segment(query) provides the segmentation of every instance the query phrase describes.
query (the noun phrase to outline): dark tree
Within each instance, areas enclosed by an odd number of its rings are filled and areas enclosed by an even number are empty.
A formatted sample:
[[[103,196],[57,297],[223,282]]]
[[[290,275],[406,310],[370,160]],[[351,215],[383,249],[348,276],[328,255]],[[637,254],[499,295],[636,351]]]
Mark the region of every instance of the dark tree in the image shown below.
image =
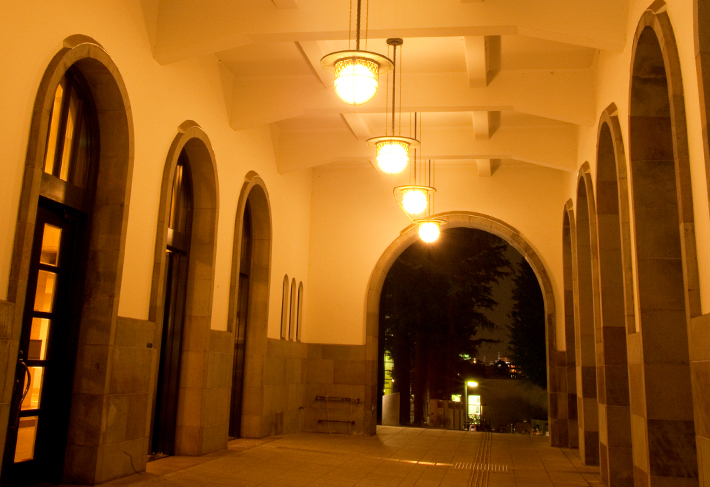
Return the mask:
[[[544,389],[547,387],[545,336],[545,314],[543,296],[537,279],[530,265],[524,260],[518,265],[514,280],[513,298],[514,302],[512,313],[510,314],[511,322],[509,333],[510,341],[509,348],[511,361],[518,367],[524,378]]]
[[[488,340],[475,337],[478,331],[496,326],[485,314],[485,310],[492,310],[497,304],[492,295],[493,285],[501,278],[509,274],[509,262],[505,254],[507,243],[487,232],[463,228],[445,230],[434,245],[417,242],[406,249],[393,265],[384,283],[381,304],[380,340],[382,349],[393,357],[394,392],[400,392],[400,418],[403,423],[408,423],[410,389],[414,396],[414,424],[421,424],[424,420],[425,402],[427,398],[442,399],[461,389],[459,374],[465,365],[464,356],[475,356],[480,345]]]

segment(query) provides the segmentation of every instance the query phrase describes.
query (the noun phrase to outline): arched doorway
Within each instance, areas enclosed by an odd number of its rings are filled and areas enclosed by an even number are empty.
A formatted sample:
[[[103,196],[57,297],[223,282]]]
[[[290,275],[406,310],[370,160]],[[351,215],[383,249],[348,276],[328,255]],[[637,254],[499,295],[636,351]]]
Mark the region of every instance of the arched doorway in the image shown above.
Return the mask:
[[[272,234],[269,198],[263,180],[252,170],[246,176],[241,190],[235,222],[235,226],[229,311],[229,330],[234,336],[234,354],[232,370],[229,437],[261,437],[267,434],[269,425],[262,407],[264,384],[259,371],[263,370],[267,343],[267,338]]]
[[[578,181],[577,195],[576,236],[576,257],[575,334],[577,381],[579,442],[580,458],[585,465],[599,465],[599,426],[597,402],[597,371],[595,341],[593,285],[592,271],[593,261],[592,241],[595,240],[596,227],[593,189],[586,184],[590,182],[581,177]]]
[[[208,389],[205,371],[209,353],[217,220],[218,191],[215,159],[209,139],[203,130],[193,121],[186,121],[181,125],[168,153],[162,181],[149,314],[149,319],[156,323],[153,344],[161,344],[161,357],[170,357],[170,363],[163,362],[161,371],[156,375],[154,389],[150,453],[197,455],[211,451],[216,447],[205,432],[207,419],[203,413]],[[181,333],[176,320],[182,315]],[[158,404],[167,414],[157,410]]]
[[[682,80],[678,55],[672,28],[663,2],[655,2],[643,15],[634,36],[629,107],[629,161],[635,247],[635,262],[638,314],[627,338],[632,435],[633,439],[648,438],[633,443],[635,484],[654,485],[659,478],[663,482],[698,478],[688,339],[689,319],[700,314],[698,277]]]
[[[132,170],[133,136],[128,97],[115,64],[95,40],[79,35],[65,39],[63,49],[51,60],[38,89],[31,126],[7,298],[15,305],[12,336],[20,337],[19,346],[10,350],[10,357],[16,357],[15,381],[7,380],[4,393],[13,396],[3,458],[2,482],[15,485],[60,481],[92,483],[103,476],[101,445],[107,443],[102,434],[109,405],[101,400],[105,393],[94,386],[109,381],[108,369],[96,366],[110,360],[110,341],[115,331]],[[87,455],[82,463],[74,461],[79,448]],[[89,418],[85,413],[90,406],[93,413]]]
[[[182,357],[186,298],[188,279],[192,225],[193,201],[192,180],[189,161],[184,150],[180,154],[174,171],[169,208],[167,239],[165,250],[165,265],[163,315],[157,378],[158,382],[155,402],[150,453],[154,455],[170,455],[174,453],[179,388]]]
[[[370,276],[366,301],[366,327],[365,331],[366,345],[365,357],[367,370],[373,372],[366,374],[365,413],[363,429],[367,434],[375,434],[377,422],[377,407],[376,402],[378,395],[377,384],[379,320],[380,299],[384,281],[393,263],[406,248],[418,238],[418,228],[413,225],[403,231],[400,235],[383,253]],[[436,215],[445,219],[446,222],[441,229],[463,227],[484,230],[502,238],[517,250],[531,266],[540,284],[545,302],[546,328],[546,337],[548,345],[547,364],[550,371],[549,346],[555,335],[555,310],[553,290],[545,266],[533,248],[516,229],[498,219],[474,212],[451,212]]]

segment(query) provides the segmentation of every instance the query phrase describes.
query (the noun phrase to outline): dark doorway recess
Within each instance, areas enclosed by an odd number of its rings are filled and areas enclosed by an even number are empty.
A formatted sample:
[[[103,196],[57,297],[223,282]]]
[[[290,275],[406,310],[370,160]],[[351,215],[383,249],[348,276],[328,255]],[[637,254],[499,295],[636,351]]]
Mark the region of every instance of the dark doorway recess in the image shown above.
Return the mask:
[[[239,266],[239,274],[237,316],[234,349],[233,380],[229,428],[229,436],[233,438],[241,437],[241,423],[244,377],[244,372],[246,345],[246,331],[249,313],[249,298],[250,278],[252,259],[252,221],[250,204],[247,200],[244,211],[241,247]]]
[[[192,185],[187,157],[183,151],[179,156],[174,175],[169,217],[166,253],[165,282],[165,297],[157,391],[153,424],[151,451],[152,455],[171,455],[175,453],[175,433],[176,429],[183,335],[188,277],[190,241],[192,222]]]

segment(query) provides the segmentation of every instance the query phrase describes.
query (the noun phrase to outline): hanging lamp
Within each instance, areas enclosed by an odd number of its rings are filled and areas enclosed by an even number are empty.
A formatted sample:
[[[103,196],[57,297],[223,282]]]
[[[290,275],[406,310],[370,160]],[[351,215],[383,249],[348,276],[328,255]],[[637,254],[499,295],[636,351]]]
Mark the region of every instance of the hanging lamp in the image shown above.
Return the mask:
[[[395,199],[401,208],[410,216],[418,215],[424,212],[429,205],[429,202],[436,190],[431,184],[433,168],[433,161],[417,161],[417,149],[413,149],[414,153],[414,160],[410,167],[409,184],[407,185],[395,187],[393,191]],[[418,113],[414,113],[414,140],[417,140],[418,129],[421,134],[421,120]]]
[[[329,53],[321,59],[321,66],[334,74],[334,86],[336,93],[340,99],[351,105],[360,105],[372,99],[377,92],[379,74],[383,74],[393,70],[394,66],[393,62],[387,57],[377,53],[364,50],[360,50],[361,39],[360,28],[362,0],[357,0],[356,27],[356,37],[355,50],[346,50]],[[351,18],[352,16],[352,2],[351,4]]]
[[[420,238],[427,243],[432,243],[440,237],[440,225],[447,221],[434,216],[434,198],[436,191],[434,184],[434,160],[417,160],[417,149],[414,149],[414,160],[411,166],[409,185],[395,187],[393,191],[395,199],[412,223],[417,225]],[[414,135],[416,139],[418,129],[421,138],[421,118],[417,124],[418,113],[414,113]],[[423,212],[423,218],[413,218]]]
[[[388,174],[395,174],[400,172],[408,165],[410,154],[410,150],[419,146],[419,141],[414,138],[404,137],[400,135],[395,135],[396,86],[396,65],[397,47],[401,47],[404,41],[400,38],[391,38],[387,40],[387,44],[393,47],[393,62],[394,66],[392,78],[392,118],[391,123],[392,135],[387,134],[387,122],[385,126],[386,135],[369,139],[366,143],[376,148],[376,158],[378,165],[382,171]],[[401,65],[400,67],[400,78],[401,76]],[[399,129],[401,133],[401,122]],[[400,88],[400,98],[401,96],[401,86]]]

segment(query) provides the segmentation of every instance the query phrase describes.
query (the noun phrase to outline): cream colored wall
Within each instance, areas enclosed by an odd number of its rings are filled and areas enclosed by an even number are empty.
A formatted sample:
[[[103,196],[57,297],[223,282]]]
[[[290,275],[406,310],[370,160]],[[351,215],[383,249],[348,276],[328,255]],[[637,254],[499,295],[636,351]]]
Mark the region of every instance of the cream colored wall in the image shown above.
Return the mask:
[[[308,342],[364,344],[365,293],[370,276],[380,256],[408,225],[409,221],[393,199],[392,188],[399,184],[407,184],[407,175],[389,176],[379,175],[370,165],[357,167],[326,166],[314,169],[313,188],[313,204],[310,259],[310,284],[303,337]],[[469,211],[483,213],[506,222],[519,230],[542,259],[555,289],[555,301],[562,304],[561,285],[561,210],[563,203],[563,171],[529,165],[503,165],[490,177],[479,177],[475,164],[463,165],[448,165],[442,162],[436,169],[436,212]]]
[[[209,136],[216,157],[219,193],[219,213],[212,323],[212,329],[226,330],[229,282],[236,206],[244,175],[254,169],[264,180],[270,195],[274,236],[272,267],[273,281],[279,283],[285,273],[306,283],[311,182],[309,170],[284,176],[276,173],[271,132],[267,127],[235,132],[229,126],[219,63],[213,55],[162,66],[153,59],[148,32],[141,1],[107,2],[71,1],[4,4],[0,34],[0,50],[4,65],[13,68],[4,70],[0,102],[4,116],[0,118],[0,129],[4,135],[0,151],[0,168],[4,176],[3,193],[0,203],[0,272],[0,299],[6,298],[19,196],[33,103],[38,86],[46,66],[68,36],[80,33],[95,38],[114,59],[123,77],[131,103],[135,138],[135,158],[119,315],[146,320],[148,312],[161,177],[168,150],[181,122],[194,119]],[[272,288],[269,336],[277,337],[280,300],[280,287]]]
[[[669,17],[673,25],[681,65],[687,122],[689,154],[693,197],[702,311],[704,314],[710,312],[710,220],[700,117],[696,64],[694,53],[693,20],[693,3],[686,0],[667,0]],[[629,7],[629,17],[627,23],[627,42],[623,52],[600,51],[596,65],[596,104],[597,120],[602,111],[612,103],[617,105],[627,161],[629,153],[628,134],[629,93],[633,37],[642,14],[652,3],[647,0],[631,0]],[[580,127],[577,169],[586,161],[590,162],[592,174],[596,183],[596,151],[597,125],[590,127]],[[577,176],[566,178],[566,198],[572,198],[576,205]],[[632,230],[632,242],[635,235]]]

